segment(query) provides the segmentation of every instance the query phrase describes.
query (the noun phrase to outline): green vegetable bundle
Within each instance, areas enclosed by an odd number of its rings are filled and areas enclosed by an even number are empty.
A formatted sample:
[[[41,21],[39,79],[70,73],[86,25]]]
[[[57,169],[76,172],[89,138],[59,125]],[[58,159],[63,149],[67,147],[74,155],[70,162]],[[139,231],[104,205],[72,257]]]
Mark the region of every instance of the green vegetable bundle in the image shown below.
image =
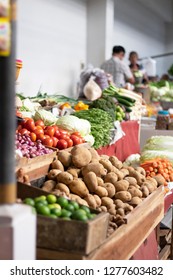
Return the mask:
[[[75,112],[74,115],[79,118],[88,120],[90,122],[91,126],[91,133],[95,139],[94,146],[94,148],[98,149],[99,148],[105,146],[109,144],[111,139],[110,134],[111,136],[111,130],[114,126],[113,127],[113,122],[112,118],[108,112],[104,111],[101,109],[94,108],[92,109],[81,111]]]

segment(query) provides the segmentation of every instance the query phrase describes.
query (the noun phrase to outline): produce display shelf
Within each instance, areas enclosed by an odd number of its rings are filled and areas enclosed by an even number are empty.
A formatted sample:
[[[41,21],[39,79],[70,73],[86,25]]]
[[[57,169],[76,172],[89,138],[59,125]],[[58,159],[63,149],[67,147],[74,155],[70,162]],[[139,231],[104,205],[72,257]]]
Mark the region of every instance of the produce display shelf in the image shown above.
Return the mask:
[[[37,259],[52,259],[57,260],[64,259],[73,260],[71,259],[92,260],[127,260],[131,258],[135,252],[140,246],[144,241],[156,227],[162,219],[164,215],[164,193],[161,186],[159,187],[138,206],[127,216],[127,223],[121,226],[96,249],[89,254],[72,253],[68,251],[63,251],[49,250],[38,248],[37,251]]]

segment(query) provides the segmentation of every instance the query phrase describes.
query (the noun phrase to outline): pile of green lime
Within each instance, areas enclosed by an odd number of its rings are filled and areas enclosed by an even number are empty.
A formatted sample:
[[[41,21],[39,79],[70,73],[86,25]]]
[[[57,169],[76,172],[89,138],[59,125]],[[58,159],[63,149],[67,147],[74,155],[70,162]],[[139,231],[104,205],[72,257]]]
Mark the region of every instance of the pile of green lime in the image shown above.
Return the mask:
[[[87,206],[81,205],[74,201],[71,201],[64,197],[57,197],[52,194],[47,195],[47,196],[43,195],[35,198],[25,198],[23,202],[28,205],[32,206],[34,211],[38,214],[54,218],[54,219],[61,218],[67,220],[77,220],[85,222],[88,220],[93,219],[96,215],[97,214],[91,212],[91,211]]]

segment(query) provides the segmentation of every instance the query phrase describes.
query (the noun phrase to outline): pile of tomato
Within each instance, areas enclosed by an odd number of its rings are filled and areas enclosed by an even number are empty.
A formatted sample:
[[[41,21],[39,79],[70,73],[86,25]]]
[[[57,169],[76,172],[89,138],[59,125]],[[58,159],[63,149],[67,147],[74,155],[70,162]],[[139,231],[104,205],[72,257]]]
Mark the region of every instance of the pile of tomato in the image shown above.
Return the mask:
[[[25,118],[23,122],[17,127],[16,133],[20,133],[22,135],[26,134],[30,135],[31,140],[34,142],[37,140],[41,140],[42,144],[46,146],[53,147],[60,149],[64,149],[80,144],[84,143],[85,141],[82,137],[79,132],[75,132],[71,134],[67,131],[59,128],[57,125],[45,126],[43,121],[42,120],[38,120],[34,122],[34,120],[30,118]]]

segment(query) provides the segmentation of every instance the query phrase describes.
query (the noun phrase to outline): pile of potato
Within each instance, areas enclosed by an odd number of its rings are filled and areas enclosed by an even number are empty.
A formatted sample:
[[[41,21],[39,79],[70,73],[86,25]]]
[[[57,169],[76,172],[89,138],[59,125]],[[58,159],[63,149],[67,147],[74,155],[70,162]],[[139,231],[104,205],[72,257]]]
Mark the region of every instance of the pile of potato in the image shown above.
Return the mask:
[[[145,178],[145,170],[140,167],[135,168],[126,166],[114,156],[104,156],[106,155],[99,156],[95,149],[79,146],[75,146],[69,151],[64,150],[59,152],[56,160],[52,162],[50,171],[47,176],[47,181],[42,185],[43,190],[53,193],[60,196],[65,196],[72,200],[76,201],[81,204],[83,204],[100,211],[110,212],[111,224],[114,229],[123,223],[124,223],[124,217],[130,212],[139,204],[151,193],[156,189],[159,184],[154,178]]]

